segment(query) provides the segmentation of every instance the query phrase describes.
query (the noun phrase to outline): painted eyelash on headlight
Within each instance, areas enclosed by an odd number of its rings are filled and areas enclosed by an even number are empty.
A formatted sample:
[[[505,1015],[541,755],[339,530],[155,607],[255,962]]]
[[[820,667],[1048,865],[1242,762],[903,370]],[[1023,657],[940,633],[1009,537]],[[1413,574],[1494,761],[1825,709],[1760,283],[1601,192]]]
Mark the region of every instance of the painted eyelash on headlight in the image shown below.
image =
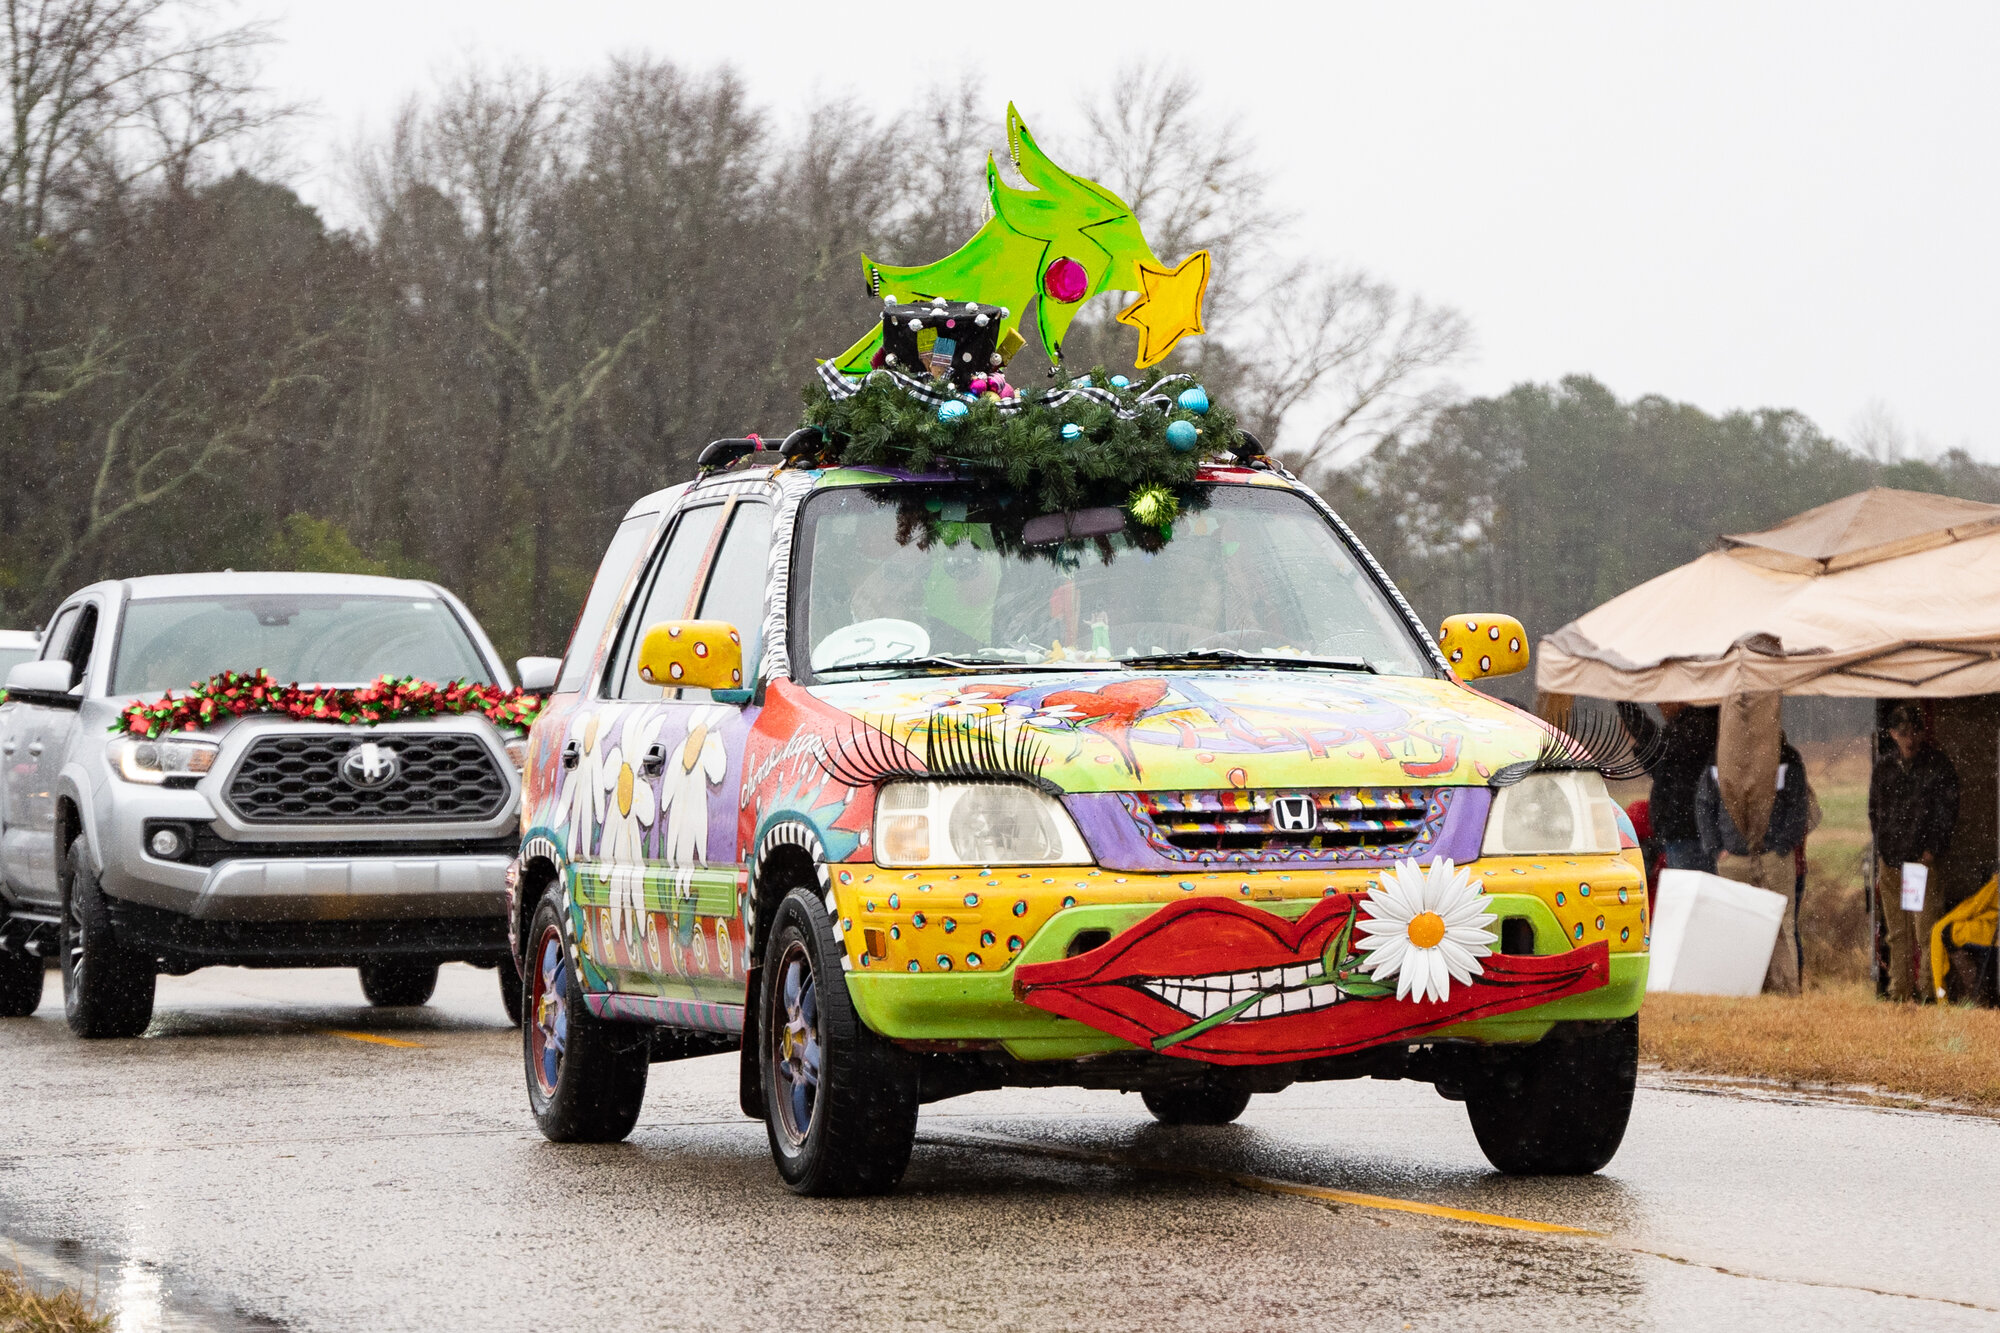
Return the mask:
[[[1567,728],[1538,719],[1545,730],[1536,758],[1503,766],[1489,780],[1493,787],[1513,786],[1535,772],[1593,771],[1612,781],[1636,779],[1651,771],[1664,749],[1664,732],[1656,726],[1649,726],[1644,736],[1635,740],[1625,721],[1616,714],[1573,707]]]
[[[997,718],[988,723],[957,715],[933,713],[899,728],[896,718],[862,719],[832,750],[817,757],[817,762],[833,781],[855,788],[892,780],[1018,781],[1028,783],[1049,794],[1060,795],[1060,788],[1040,775],[1049,758],[1048,747],[1030,729]],[[922,756],[915,752],[921,735]]]

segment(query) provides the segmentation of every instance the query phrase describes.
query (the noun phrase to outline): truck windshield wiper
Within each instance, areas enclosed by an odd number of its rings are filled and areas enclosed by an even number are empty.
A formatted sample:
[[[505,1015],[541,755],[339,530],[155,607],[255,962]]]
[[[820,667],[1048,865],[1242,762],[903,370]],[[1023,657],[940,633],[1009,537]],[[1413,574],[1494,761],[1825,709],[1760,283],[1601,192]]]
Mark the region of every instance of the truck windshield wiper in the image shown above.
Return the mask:
[[[983,660],[963,660],[938,654],[856,663],[844,663],[815,669],[815,675],[825,675],[832,672],[893,669],[1029,672],[1034,671],[1065,671],[1114,669],[1119,665],[1115,662],[1060,661],[1052,662],[1014,662]]]
[[[1357,656],[1327,657],[1243,652],[1231,649],[1212,649],[1132,656],[1121,659],[1124,666],[1147,667],[1205,664],[1250,665],[1280,669],[1322,669],[1378,673],[1368,660]]]

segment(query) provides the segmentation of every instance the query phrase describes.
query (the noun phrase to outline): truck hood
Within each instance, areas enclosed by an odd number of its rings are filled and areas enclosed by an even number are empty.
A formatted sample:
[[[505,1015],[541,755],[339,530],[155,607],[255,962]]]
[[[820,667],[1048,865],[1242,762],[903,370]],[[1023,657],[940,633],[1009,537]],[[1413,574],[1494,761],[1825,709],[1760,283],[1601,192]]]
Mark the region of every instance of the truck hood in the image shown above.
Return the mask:
[[[813,686],[810,694],[862,724],[910,741],[921,754],[927,719],[940,715],[1030,733],[1046,757],[1039,774],[1067,792],[1484,785],[1500,767],[1536,756],[1545,733],[1528,714],[1450,681],[1314,671],[1176,671],[1148,674],[1102,671],[839,682]]]

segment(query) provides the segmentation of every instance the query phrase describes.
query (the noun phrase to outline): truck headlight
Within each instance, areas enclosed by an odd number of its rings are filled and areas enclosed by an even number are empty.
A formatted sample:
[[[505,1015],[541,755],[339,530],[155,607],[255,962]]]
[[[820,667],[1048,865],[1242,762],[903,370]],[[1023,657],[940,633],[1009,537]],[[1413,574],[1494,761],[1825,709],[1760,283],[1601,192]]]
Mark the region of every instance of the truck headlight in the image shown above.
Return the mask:
[[[884,785],[877,797],[874,824],[875,857],[879,865],[897,867],[1091,864],[1092,858],[1072,818],[1058,800],[1037,789],[1014,783],[939,783],[904,781]]]
[[[197,778],[211,769],[219,751],[219,743],[209,740],[175,736],[151,740],[128,739],[117,744],[115,760],[118,773],[125,781],[158,786],[171,778]]]
[[[1620,848],[1618,812],[1601,775],[1593,771],[1536,772],[1514,785],[1496,789],[1485,829],[1481,855],[1588,853],[1616,853]]]

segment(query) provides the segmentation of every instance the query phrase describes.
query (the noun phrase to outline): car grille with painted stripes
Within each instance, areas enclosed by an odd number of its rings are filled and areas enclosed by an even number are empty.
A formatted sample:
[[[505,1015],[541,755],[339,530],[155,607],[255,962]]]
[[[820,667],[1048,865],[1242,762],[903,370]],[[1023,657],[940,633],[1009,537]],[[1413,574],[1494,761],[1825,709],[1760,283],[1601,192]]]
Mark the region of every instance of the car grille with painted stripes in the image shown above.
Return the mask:
[[[259,736],[248,748],[228,788],[228,803],[246,821],[256,823],[321,822],[456,822],[488,820],[501,812],[508,799],[510,786],[491,750],[476,735],[444,732],[387,732],[372,730],[367,733]],[[340,776],[341,764],[356,746],[365,742],[394,751],[398,772],[379,787],[357,787]]]
[[[1314,790],[1153,791],[1121,794],[1121,800],[1154,850],[1175,861],[1331,861],[1349,859],[1358,853],[1372,857],[1412,853],[1436,839],[1450,801],[1449,788],[1342,788]]]

